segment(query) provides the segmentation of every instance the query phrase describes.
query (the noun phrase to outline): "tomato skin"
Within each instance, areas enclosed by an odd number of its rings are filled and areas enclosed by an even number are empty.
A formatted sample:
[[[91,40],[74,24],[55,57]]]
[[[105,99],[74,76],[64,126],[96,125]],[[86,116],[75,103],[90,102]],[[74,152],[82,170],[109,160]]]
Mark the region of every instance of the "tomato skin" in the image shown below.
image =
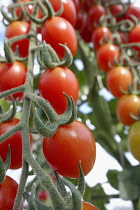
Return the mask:
[[[92,34],[91,41],[93,43],[93,47],[95,50],[100,49],[98,48],[102,45],[101,44],[100,42],[105,40],[104,39],[105,37],[108,41],[110,38],[112,33],[110,32],[112,31],[108,30],[110,29],[104,26],[102,26],[94,30]]]
[[[63,5],[64,9],[61,15],[60,16],[64,18],[70,22],[74,27],[76,23],[76,8],[74,2],[71,0],[61,0]],[[60,7],[60,3],[59,0],[49,0],[49,1],[52,5],[55,12],[59,11]]]
[[[73,72],[69,69],[64,67],[57,67],[53,69],[48,69],[45,71],[44,71],[39,80],[38,85],[39,92],[40,96],[41,96],[50,102],[53,107],[58,114],[61,114],[66,110],[67,106],[67,100],[63,93],[64,91],[69,97],[73,96],[72,97],[75,103],[77,102],[78,98],[79,87],[77,78],[76,77]]]
[[[124,93],[120,90],[127,91],[128,89],[128,85],[130,85],[131,86],[133,78],[132,74],[128,68],[122,66],[118,66],[110,70],[107,74],[106,79],[106,83],[107,89],[111,92],[113,96],[118,97],[120,97],[124,95]]]
[[[138,20],[139,23],[140,19],[140,8],[132,4],[128,7],[128,8],[124,16],[126,18],[124,19],[129,19],[133,21],[133,18],[132,20],[131,15],[134,15]]]
[[[98,4],[93,6],[89,9],[88,14],[88,24],[91,29],[95,29],[95,25],[100,23],[99,22],[99,21],[102,15],[106,15],[106,11],[104,7],[102,5]]]
[[[82,210],[100,210],[98,208],[90,203],[83,201],[82,204]]]
[[[4,142],[0,143],[0,156],[4,162],[6,159],[6,158],[8,150],[8,146],[10,143],[11,155],[11,163],[9,168],[12,169],[16,169],[21,168],[22,164],[22,142],[21,131],[18,131],[10,137],[5,140]],[[17,124],[19,123],[19,119],[13,118],[14,119],[1,123],[0,124],[0,135],[4,134],[6,132],[11,129]],[[30,134],[30,144],[32,148],[32,137]]]
[[[15,21],[11,23],[6,27],[5,36],[5,37],[10,38],[21,35],[27,34],[29,31],[30,26],[28,22],[22,21]],[[13,51],[14,52],[16,52],[16,48],[18,47],[19,56],[23,57],[27,57],[28,55],[29,43],[29,39],[27,38],[25,39],[21,39],[23,40],[15,41],[16,42],[12,43],[11,48]]]
[[[91,170],[94,164],[96,155],[96,147],[93,135],[92,134],[88,128],[82,123],[78,121],[74,121],[74,122],[68,125],[60,126],[57,131],[52,137],[43,139],[43,145],[42,145],[45,158],[50,167],[58,173],[63,176],[71,178],[78,178],[79,176],[78,164],[80,160],[84,175],[87,175]]]
[[[13,208],[14,203],[18,187],[18,185],[16,181],[10,177],[8,176],[7,175],[3,183],[0,184],[0,210],[12,210]]]
[[[140,121],[138,121],[134,123],[130,126],[129,132],[127,137],[128,145],[129,150],[134,157],[134,158],[140,162]]]
[[[0,66],[0,92],[2,92],[19,86],[24,84],[25,83],[27,68],[23,63],[16,61],[12,64],[6,63],[2,63]],[[12,95],[15,98],[13,99],[17,99],[17,97],[19,101],[23,99],[23,92],[19,92]],[[5,98],[8,100],[12,99],[8,96],[8,97]]]
[[[39,190],[41,191],[38,191],[37,196],[38,200],[43,202],[47,200],[48,196],[48,195],[47,191],[43,190]]]
[[[136,42],[140,42],[140,24],[137,25],[129,32],[128,37],[128,42],[131,43]],[[140,53],[140,51],[139,47],[132,47],[135,49]]]
[[[58,44],[66,44],[69,48],[71,51],[72,55],[75,55],[77,50],[77,40],[75,31],[72,25],[65,19],[57,16],[58,17],[53,17],[49,19],[46,20],[43,25],[41,31],[42,36],[42,40],[51,45],[61,59],[64,57],[65,49],[61,46]],[[56,37],[56,33],[57,31],[57,35]]]
[[[138,116],[138,112],[140,109],[140,96],[134,95],[123,95],[118,101],[116,107],[116,112],[118,120],[124,125],[127,126],[129,126],[137,120],[134,120],[130,115],[130,111],[134,116]]]
[[[120,57],[120,51],[119,49],[116,45],[108,43],[109,44],[102,45],[97,51],[97,62],[98,66],[100,69],[101,70],[105,72],[107,72],[112,68],[109,65],[109,63],[112,67],[113,69],[114,63],[114,62],[115,57],[118,61]]]
[[[115,4],[111,6],[110,5],[110,10],[112,15],[115,16],[117,21],[121,21],[124,17],[124,15],[118,16],[115,15],[121,14],[124,10],[124,8],[122,4]]]

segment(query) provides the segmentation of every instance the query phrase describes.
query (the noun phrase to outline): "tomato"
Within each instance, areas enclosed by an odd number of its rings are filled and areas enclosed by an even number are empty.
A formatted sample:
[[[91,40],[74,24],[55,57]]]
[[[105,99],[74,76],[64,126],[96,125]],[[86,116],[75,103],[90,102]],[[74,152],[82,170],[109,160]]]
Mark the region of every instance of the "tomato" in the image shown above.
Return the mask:
[[[54,49],[60,58],[63,58],[64,56],[65,49],[61,46],[58,44],[66,44],[69,48],[71,51],[72,55],[75,55],[77,50],[77,40],[75,31],[72,25],[65,19],[57,16],[58,17],[53,17],[49,19],[46,20],[43,25],[41,31],[42,36],[42,40],[51,45]],[[56,34],[57,31],[57,36]]]
[[[94,0],[81,0],[80,5],[83,10],[87,12],[88,12],[88,11],[94,4]]]
[[[126,19],[129,19],[133,21],[133,18],[132,20],[131,15],[134,15],[138,20],[139,23],[140,19],[140,8],[132,4],[131,3],[127,10],[124,16]]]
[[[61,175],[66,177],[73,178],[78,178],[79,176],[78,164],[80,160],[81,162],[81,166],[85,176],[86,175],[90,172],[93,167],[95,161],[96,153],[96,147],[93,135],[86,125],[78,121],[74,121],[73,123],[66,125],[60,126],[57,131],[52,137],[43,139],[43,145],[42,145],[45,158],[50,167],[55,171]]]
[[[138,121],[134,123],[130,126],[129,132],[127,137],[128,145],[129,150],[136,160],[140,161],[140,121]]]
[[[92,34],[91,41],[93,43],[93,47],[96,51],[101,45],[101,41],[103,45],[104,39],[107,40],[105,39],[109,40],[111,36],[112,33],[110,32],[112,31],[108,30],[110,29],[104,26],[102,26],[94,30]]]
[[[5,37],[10,38],[17,36],[23,35],[28,33],[30,28],[29,26],[30,26],[28,22],[22,21],[15,21],[11,23],[6,27],[5,36]],[[23,40],[15,41],[16,42],[12,43],[11,48],[13,51],[14,52],[16,52],[18,46],[18,48],[19,56],[24,57],[28,56],[29,40],[28,38],[24,39],[21,39]]]
[[[80,0],[71,0],[74,2],[76,9],[77,13],[80,7]]]
[[[0,92],[2,92],[10,89],[13,88],[17,87],[24,84],[26,77],[27,68],[23,63],[16,61],[15,62],[11,64],[7,63],[2,63],[0,66]],[[23,96],[23,92],[19,92],[12,95],[14,98],[15,99],[22,100]],[[10,100],[11,99],[10,97],[6,97],[6,99]]]
[[[115,4],[111,6],[110,5],[110,10],[112,15],[115,16],[117,21],[119,21],[123,20],[124,16],[125,15],[116,16],[118,15],[122,13],[123,13],[124,9],[123,5],[121,4]]]
[[[41,191],[38,191],[37,196],[38,200],[43,202],[47,200],[48,196],[48,195],[47,191],[43,190],[39,190]]]
[[[61,0],[63,4],[63,11],[61,15],[60,16],[64,18],[70,22],[74,27],[76,23],[76,8],[74,2],[71,0]],[[52,4],[54,11],[57,11],[55,12],[59,11],[60,8],[60,4],[59,0],[49,0],[49,2]]]
[[[14,203],[17,192],[18,186],[17,182],[15,180],[8,176],[6,176],[5,180],[0,185],[0,210],[12,210],[13,208]]]
[[[128,37],[128,42],[131,43],[136,42],[140,42],[140,24],[137,25],[129,32]],[[140,48],[138,47],[132,47],[135,49],[140,53]]]
[[[112,94],[112,95],[116,97],[120,97],[125,94],[120,90],[127,91],[128,89],[128,85],[130,85],[131,86],[133,78],[131,71],[127,68],[122,66],[118,66],[112,69],[107,73],[106,80],[106,84],[108,89]]]
[[[87,25],[89,24],[85,24],[81,30],[80,31],[80,35],[83,40],[87,43],[91,42],[91,39],[93,30],[91,30],[91,28]]]
[[[64,67],[57,67],[53,69],[48,69],[45,71],[44,71],[39,80],[38,85],[39,92],[40,96],[41,96],[50,102],[50,103],[58,114],[62,114],[66,109],[67,107],[67,100],[63,93],[63,92],[67,94],[70,97],[72,97],[75,103],[77,102],[79,89],[78,81],[76,77],[73,72],[69,69]]]
[[[9,168],[12,169],[16,169],[21,168],[22,164],[22,140],[21,131],[18,131],[10,137],[5,140],[4,142],[0,143],[0,156],[5,162],[8,150],[8,145],[10,145],[11,153],[11,163]],[[0,135],[1,135],[13,128],[15,125],[19,123],[19,119],[13,118],[14,119],[1,123],[0,124]],[[32,137],[30,134],[30,144],[32,148]]]
[[[82,204],[82,210],[100,210],[98,208],[90,203],[83,201]]]
[[[94,25],[99,24],[99,19],[100,21],[101,16],[106,15],[106,11],[104,7],[102,5],[98,4],[93,6],[89,9],[88,14],[88,23],[90,28],[93,29],[97,26]]]
[[[127,126],[129,126],[136,121],[136,120],[131,117],[130,114],[131,112],[134,116],[138,116],[138,112],[140,109],[140,96],[136,95],[123,95],[118,101],[116,107],[116,112],[118,120],[124,125]]]
[[[112,44],[108,44],[110,43],[103,45],[97,50],[97,63],[100,69],[101,70],[105,72],[108,72],[111,68],[112,66],[112,69],[115,64],[114,63],[114,59],[115,59],[119,60],[120,56],[120,51],[119,49],[116,45]]]
[[[80,30],[78,31],[82,30],[83,26],[84,28],[85,22],[86,21],[85,14],[81,11],[79,10],[77,13],[76,23],[74,28],[77,30]]]

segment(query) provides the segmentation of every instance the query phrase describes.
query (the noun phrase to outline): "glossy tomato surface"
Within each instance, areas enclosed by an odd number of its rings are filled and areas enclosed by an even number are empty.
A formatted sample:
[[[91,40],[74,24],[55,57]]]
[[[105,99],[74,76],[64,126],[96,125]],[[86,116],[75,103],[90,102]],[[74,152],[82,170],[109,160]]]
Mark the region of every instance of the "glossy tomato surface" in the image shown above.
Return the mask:
[[[82,210],[100,210],[98,208],[90,203],[83,201],[82,204]]]
[[[13,208],[14,203],[18,187],[18,185],[16,181],[10,177],[8,176],[7,175],[3,183],[0,184],[0,210],[12,210]]]
[[[6,27],[5,36],[5,37],[10,38],[21,35],[27,34],[29,32],[30,26],[28,22],[22,21],[15,21],[11,23]],[[24,57],[28,56],[29,43],[29,39],[27,38],[25,39],[21,39],[23,40],[16,41],[12,43],[11,48],[15,53],[18,47],[19,56]]]
[[[140,24],[137,25],[129,32],[128,37],[128,42],[131,43],[136,42],[140,42]],[[140,52],[140,48],[135,46],[133,48],[137,50],[139,52]]]
[[[115,59],[118,60],[119,60],[120,56],[120,51],[118,47],[116,45],[108,43],[109,44],[102,45],[97,51],[97,62],[98,66],[100,69],[101,70],[105,72],[107,72],[112,68],[114,67],[115,63],[114,64]]]
[[[136,121],[136,120],[131,117],[130,114],[131,112],[134,116],[138,116],[138,113],[140,109],[140,96],[136,95],[132,95],[134,94],[130,95],[125,95],[120,98],[119,99],[116,106],[116,112],[118,120],[124,125],[127,126],[129,126]]]
[[[127,137],[128,143],[128,147],[131,153],[134,157],[134,158],[140,162],[140,121],[138,121],[134,123],[130,126],[129,132]]]
[[[23,63],[16,61],[12,64],[6,63],[1,64],[0,67],[0,92],[2,92],[19,86],[24,84],[25,83],[27,68]],[[11,95],[16,99],[21,100],[23,97],[23,93],[21,92]],[[10,99],[10,97],[7,97],[7,99]]]
[[[91,39],[92,44],[93,42],[93,47],[96,51],[101,45],[103,45],[104,42],[105,44],[105,40],[109,40],[111,36],[112,33],[111,33],[110,29],[104,26],[100,26],[102,27],[99,27],[93,31]]]
[[[16,169],[21,168],[22,164],[22,142],[21,131],[18,131],[10,137],[5,140],[4,142],[0,143],[0,156],[4,162],[6,159],[6,158],[8,151],[8,145],[10,145],[11,153],[11,163],[9,168],[12,169]],[[19,119],[13,118],[14,119],[1,123],[0,124],[0,135],[1,135],[13,128],[13,127],[19,123]],[[30,143],[32,147],[32,137],[30,134]]]
[[[133,78],[131,71],[127,68],[123,66],[118,66],[110,70],[107,74],[106,79],[106,83],[107,89],[111,92],[113,96],[118,97],[122,97],[120,96],[124,95],[124,92],[128,91],[128,86],[131,86]]]
[[[65,93],[70,97],[72,97],[75,103],[77,102],[78,98],[79,88],[78,81],[75,75],[70,69],[61,67],[57,67],[51,70],[49,69],[45,71],[44,71],[39,80],[38,85],[39,92],[40,96],[41,96],[50,102],[53,107],[58,114],[61,114],[66,110],[67,106],[67,100],[63,93]]]
[[[70,22],[74,27],[76,23],[76,7],[73,1],[71,0],[61,0],[63,5],[63,11],[61,15],[60,16],[64,18]],[[58,0],[49,0],[49,1],[52,5],[55,12],[59,11],[60,7],[60,1]]]
[[[95,161],[96,153],[96,147],[94,138],[90,130],[82,123],[78,121],[74,121],[74,122],[68,125],[60,126],[57,131],[52,137],[48,138],[44,138],[42,148],[43,146],[43,151],[45,158],[47,162],[53,170],[60,174],[60,175],[71,178],[78,178],[79,176],[78,164],[80,160],[81,161],[81,165],[84,173],[84,175],[86,175],[90,172],[93,167]]]
[[[66,44],[69,48],[71,51],[72,55],[75,55],[77,50],[77,40],[75,31],[72,25],[65,19],[57,16],[58,17],[53,17],[49,19],[46,20],[43,25],[41,31],[42,36],[42,40],[51,45],[61,59],[64,57],[65,49],[61,46],[58,44]]]

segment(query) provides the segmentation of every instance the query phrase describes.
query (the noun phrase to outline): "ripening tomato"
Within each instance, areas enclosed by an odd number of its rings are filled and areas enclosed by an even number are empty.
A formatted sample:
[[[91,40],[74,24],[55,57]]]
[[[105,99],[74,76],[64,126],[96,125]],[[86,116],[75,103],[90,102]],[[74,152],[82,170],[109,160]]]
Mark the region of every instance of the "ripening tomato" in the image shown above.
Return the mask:
[[[140,40],[140,24],[136,25],[128,34],[128,41],[129,43],[138,42],[139,44]],[[132,48],[136,49],[140,54],[140,48],[135,46],[135,47]]]
[[[76,8],[74,2],[71,0],[61,0],[63,5],[63,11],[61,15],[60,16],[64,18],[70,22],[74,27],[76,23]],[[49,1],[52,5],[55,12],[59,11],[60,7],[60,1],[58,0],[49,0]]]
[[[61,46],[58,44],[66,44],[69,48],[71,51],[72,55],[75,55],[77,50],[77,40],[75,31],[72,25],[65,19],[61,17],[56,16],[46,20],[41,28],[42,40],[51,45],[61,59],[64,57],[65,49]],[[57,35],[56,33],[57,31]]]
[[[22,140],[21,131],[19,131],[17,132],[5,140],[4,142],[0,143],[0,156],[4,162],[6,159],[6,158],[8,151],[8,145],[10,145],[11,153],[11,163],[9,168],[12,169],[16,169],[21,168],[22,164]],[[13,128],[13,127],[19,123],[19,119],[13,118],[14,119],[4,122],[0,123],[0,135],[1,135]],[[30,133],[30,144],[32,148],[32,137]]]
[[[6,38],[11,38],[17,36],[28,34],[30,27],[29,23],[24,21],[13,21],[13,22],[9,24],[6,28],[5,35]],[[19,56],[23,57],[27,57],[28,55],[29,43],[29,39],[27,38],[25,39],[21,39],[23,40],[16,41],[12,43],[11,48],[15,53],[18,48]]]
[[[100,210],[98,208],[90,203],[83,201],[82,204],[82,210]]]
[[[11,64],[9,63],[2,63],[0,66],[0,92],[2,92],[10,89],[13,88],[17,87],[24,84],[25,83],[27,68],[23,63],[17,61],[13,61],[15,62]],[[15,99],[22,100],[23,98],[23,92],[19,92],[12,95],[14,98]],[[7,100],[9,100],[12,98],[10,97],[6,97]]]
[[[39,190],[37,194],[37,197],[39,201],[45,202],[48,198],[49,195],[48,194],[46,190]]]
[[[136,121],[136,120],[131,117],[130,114],[131,112],[134,116],[138,116],[138,113],[140,109],[140,96],[136,95],[132,95],[134,94],[130,95],[124,95],[120,98],[119,99],[116,106],[116,112],[118,120],[124,125],[127,126],[129,126]]]
[[[113,68],[115,64],[114,61],[116,59],[118,61],[120,57],[120,51],[118,47],[116,45],[108,43],[109,44],[102,45],[97,51],[97,63],[100,69],[101,70],[105,72],[107,72],[112,68]]]
[[[132,4],[131,3],[127,10],[124,16],[126,18],[124,19],[129,19],[133,21],[132,17],[130,16],[133,15],[138,19],[138,23],[140,20],[140,8],[139,7]]]
[[[74,73],[69,69],[65,67],[57,67],[53,69],[48,69],[45,71],[44,71],[39,80],[38,84],[39,94],[44,98],[50,102],[50,103],[58,114],[61,114],[66,110],[67,106],[67,100],[63,93],[65,93],[70,97],[72,97],[75,103],[77,102],[79,89],[78,81]]]
[[[134,157],[134,158],[140,162],[140,121],[138,121],[134,123],[130,126],[129,132],[127,137],[128,145],[129,150]]]
[[[87,21],[90,28],[93,29],[96,27],[95,25],[99,24],[99,19],[100,21],[101,16],[106,15],[106,10],[102,5],[98,4],[93,6],[89,9],[88,14],[88,21]]]
[[[120,96],[124,95],[123,91],[127,91],[128,89],[128,85],[131,86],[133,78],[131,71],[127,68],[123,66],[118,66],[110,70],[107,74],[106,79],[106,83],[107,89],[111,92],[113,96],[118,97],[122,97]]]
[[[80,160],[81,162],[81,166],[85,176],[86,175],[90,172],[93,167],[95,161],[96,153],[96,147],[94,138],[90,130],[82,123],[78,121],[74,121],[73,123],[66,125],[60,126],[57,131],[52,137],[43,139],[43,145],[42,145],[45,158],[50,167],[55,171],[61,175],[66,177],[73,178],[78,178],[79,176],[78,164]]]
[[[14,203],[17,192],[18,186],[17,182],[15,180],[8,176],[6,176],[5,180],[0,185],[0,210],[12,210],[13,208]]]
[[[105,27],[106,26],[102,26],[94,30],[92,34],[91,41],[93,43],[93,47],[96,51],[102,44],[103,46],[104,40],[109,40],[111,36],[112,33],[109,28]]]

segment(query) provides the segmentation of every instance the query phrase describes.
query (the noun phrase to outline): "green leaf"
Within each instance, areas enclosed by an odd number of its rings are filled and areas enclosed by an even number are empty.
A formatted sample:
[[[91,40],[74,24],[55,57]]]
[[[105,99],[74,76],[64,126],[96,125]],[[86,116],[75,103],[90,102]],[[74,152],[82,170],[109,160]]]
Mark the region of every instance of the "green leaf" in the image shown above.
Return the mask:
[[[140,194],[140,165],[136,165],[138,166],[129,166],[131,167],[126,168],[121,172],[119,173],[118,178],[119,183],[118,184],[120,193],[120,197],[125,200],[133,200],[139,198]]]
[[[109,170],[106,175],[108,179],[108,181],[112,187],[118,190],[118,175],[119,171],[117,170]]]

